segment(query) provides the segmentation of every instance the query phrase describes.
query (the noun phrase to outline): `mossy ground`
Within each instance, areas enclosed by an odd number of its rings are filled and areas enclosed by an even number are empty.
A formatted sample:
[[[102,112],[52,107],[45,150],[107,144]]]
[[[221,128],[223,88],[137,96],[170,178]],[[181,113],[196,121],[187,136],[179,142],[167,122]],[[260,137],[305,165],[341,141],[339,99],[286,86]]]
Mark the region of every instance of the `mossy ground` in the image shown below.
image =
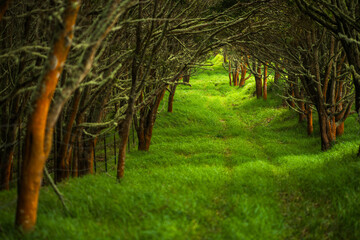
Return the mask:
[[[0,192],[0,239],[193,239],[360,239],[360,161],[355,157],[359,142],[359,127],[354,115],[345,122],[345,133],[329,152],[321,152],[317,121],[314,119],[315,134],[307,137],[306,123],[298,123],[297,114],[283,107],[270,83],[269,101],[254,98],[254,79],[250,79],[243,88],[229,87],[226,72],[218,66],[212,71],[203,71],[191,79],[192,87],[179,86],[174,101],[174,113],[166,113],[166,101],[160,107],[161,112],[156,122],[150,152],[140,152],[133,150],[128,154],[124,181],[116,183],[114,167],[111,161],[109,174],[102,173],[70,180],[58,186],[65,196],[72,215],[65,213],[51,188],[44,187],[41,191],[37,227],[33,233],[22,236],[13,229],[16,191]],[[212,61],[218,64],[221,59],[217,57]],[[114,152],[109,145],[108,152]]]

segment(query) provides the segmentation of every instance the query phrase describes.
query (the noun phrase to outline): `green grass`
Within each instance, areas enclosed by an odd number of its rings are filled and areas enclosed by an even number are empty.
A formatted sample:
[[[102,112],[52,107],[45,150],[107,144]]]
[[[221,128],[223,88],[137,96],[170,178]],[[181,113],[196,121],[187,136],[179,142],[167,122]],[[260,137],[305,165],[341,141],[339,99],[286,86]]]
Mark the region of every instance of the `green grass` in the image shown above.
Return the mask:
[[[16,191],[0,192],[0,239],[233,239],[360,239],[360,164],[356,156],[359,127],[353,115],[345,122],[345,135],[337,140],[337,144],[327,152],[321,152],[316,117],[314,118],[315,134],[309,137],[306,132],[306,123],[299,124],[296,114],[283,107],[274,90],[269,91],[269,101],[253,98],[254,80],[250,79],[243,88],[229,87],[227,75],[218,64],[213,71],[201,71],[191,81],[192,87],[182,86],[178,88],[174,102],[174,113],[161,112],[156,121],[150,153],[132,151],[128,154],[124,181],[116,184],[113,162],[109,163],[109,175],[102,173],[68,181],[59,185],[67,200],[72,215],[66,215],[52,189],[46,188],[41,189],[37,230],[23,237],[13,229]],[[212,60],[216,63],[222,62],[216,57]],[[108,153],[114,152],[109,145]]]

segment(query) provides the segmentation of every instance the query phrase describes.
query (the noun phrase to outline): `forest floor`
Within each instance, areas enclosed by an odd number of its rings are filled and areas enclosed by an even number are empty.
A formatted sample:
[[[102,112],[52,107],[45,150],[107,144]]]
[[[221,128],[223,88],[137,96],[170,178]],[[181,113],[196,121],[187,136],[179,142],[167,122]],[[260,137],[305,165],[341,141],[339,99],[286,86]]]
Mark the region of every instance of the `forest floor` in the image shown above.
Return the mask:
[[[255,82],[251,78],[243,88],[228,86],[227,73],[216,67],[214,71],[203,71],[191,79],[192,87],[179,85],[174,102],[174,113],[166,113],[166,101],[162,104],[153,134],[152,145],[149,152],[139,152],[134,149],[128,154],[124,179],[119,184],[115,180],[115,168],[112,161],[108,174],[99,172],[95,175],[71,180],[58,185],[72,214],[66,214],[51,188],[42,188],[39,206],[37,230],[23,237],[13,229],[16,191],[0,192],[0,239],[192,239],[360,239],[360,163],[357,157],[359,126],[354,115],[345,122],[345,133],[329,152],[321,152],[317,122],[314,118],[314,135],[309,137],[306,132],[306,123],[298,123],[297,114],[283,107],[275,89],[270,85],[269,100],[256,99],[253,95]],[[113,152],[110,145],[107,152]]]

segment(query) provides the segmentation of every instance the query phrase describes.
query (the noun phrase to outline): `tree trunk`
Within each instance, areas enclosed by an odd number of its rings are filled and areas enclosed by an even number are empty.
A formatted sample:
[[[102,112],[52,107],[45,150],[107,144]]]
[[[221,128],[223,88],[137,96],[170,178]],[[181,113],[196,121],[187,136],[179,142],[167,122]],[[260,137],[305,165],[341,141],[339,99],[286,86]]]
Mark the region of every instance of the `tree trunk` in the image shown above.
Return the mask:
[[[83,150],[80,153],[80,160],[79,158],[81,168],[79,170],[79,175],[82,176],[95,173],[94,172],[94,153],[97,142],[97,138],[92,139],[84,140],[83,141],[83,147],[79,149]],[[88,136],[84,136],[84,138],[88,138]]]
[[[313,131],[313,116],[312,109],[310,105],[306,104],[306,109],[307,125],[307,132],[309,136],[312,135]]]
[[[231,64],[231,60],[229,60],[229,66],[228,70],[229,78],[229,84],[231,87],[232,83],[232,73]]]
[[[338,86],[336,94],[336,101],[340,101],[343,96],[343,81],[339,81],[338,79]],[[344,122],[342,121],[337,127],[336,131],[336,135],[339,136],[343,135],[344,131]],[[343,113],[336,116],[336,122],[340,121],[344,116],[344,113]],[[340,103],[337,108],[337,109],[340,113],[343,109],[343,103]]]
[[[189,83],[190,79],[190,75],[188,74],[187,74],[183,76],[183,82],[185,83]]]
[[[148,151],[150,146],[152,135],[153,128],[156,120],[156,115],[162,99],[165,93],[165,89],[161,92],[160,92],[151,105],[149,110],[148,110],[144,108],[142,112],[140,113],[144,116],[140,116],[140,120],[139,125],[137,128],[138,138],[139,143],[138,148],[138,150],[143,151]]]
[[[295,108],[295,104],[294,100],[295,94],[295,87],[294,83],[295,83],[297,79],[296,79],[295,75],[291,74],[289,74],[288,79],[290,83],[288,91],[289,100],[287,101],[290,107]]]
[[[173,111],[173,102],[176,89],[177,88],[177,84],[175,82],[174,85],[171,85],[170,90],[171,91],[169,95],[168,102],[168,112],[172,113]]]
[[[296,99],[298,99],[297,102],[298,107],[300,112],[299,113],[299,122],[304,122],[306,117],[305,114],[306,109],[305,111],[304,95],[302,89],[299,88],[298,83],[297,81],[294,87],[294,91]]]
[[[324,151],[330,149],[332,141],[331,136],[331,131],[330,122],[327,118],[327,114],[325,109],[320,106],[317,106],[319,122],[320,131],[321,141],[321,150]]]
[[[256,95],[258,99],[262,97],[262,84],[261,69],[261,65],[260,63],[257,67],[257,74],[255,78],[256,84]]]
[[[329,133],[330,137],[329,137],[331,141],[331,142],[335,142],[336,140],[336,122],[335,117],[333,117],[329,120],[330,134]]]
[[[140,66],[140,58],[139,60],[141,49],[141,39],[142,23],[138,21],[136,28],[136,43],[135,54],[132,61],[131,72],[131,85],[128,102],[128,106],[125,115],[125,119],[119,125],[119,136],[120,138],[119,153],[117,171],[117,179],[119,180],[123,178],[124,174],[125,166],[126,150],[128,142],[130,131],[131,124],[133,119],[135,104],[137,97],[137,88],[139,78],[138,74]],[[138,16],[140,20],[142,17],[142,4],[140,3],[138,7]]]
[[[39,192],[42,179],[44,166],[51,149],[53,129],[46,129],[47,123],[47,118],[51,101],[57,84],[68,54],[71,44],[67,44],[72,40],[75,23],[80,5],[80,0],[68,0],[64,18],[64,27],[54,43],[52,53],[50,57],[50,64],[37,90],[38,94],[33,105],[34,109],[29,119],[27,127],[25,152],[21,175],[20,184],[18,191],[18,197],[15,224],[25,231],[29,231],[33,229],[36,223]]]
[[[13,162],[14,150],[14,149],[11,145],[11,149],[6,149],[4,150],[4,154],[2,154],[0,169],[1,170],[0,175],[1,176],[0,181],[0,190],[9,190],[10,186],[11,176],[11,170]]]
[[[1,157],[0,162],[0,190],[9,190],[11,178],[11,170],[13,162],[14,150],[16,144],[16,140],[18,129],[18,124],[20,120],[18,114],[20,99],[21,98],[17,97],[12,101],[9,111],[9,121],[11,124],[3,128],[5,128],[4,134],[5,133],[4,139],[6,139],[5,146],[0,156]],[[6,126],[7,124],[8,122],[6,122]]]
[[[303,95],[304,94],[300,93],[301,99],[298,104],[301,112],[299,114],[299,122],[304,122],[306,118],[305,114],[304,113],[306,112],[304,100],[303,102]]]
[[[9,6],[11,0],[4,0],[0,1],[0,23],[5,13]]]
[[[117,178],[118,180],[122,178],[123,178],[124,174],[125,167],[126,149],[128,142],[130,130],[130,128],[133,116],[133,112],[135,100],[135,97],[133,97],[134,100],[130,99],[129,100],[129,104],[131,104],[128,108],[126,115],[126,117],[121,125],[120,124],[119,131],[120,142],[119,149],[118,165],[117,170]],[[131,100],[132,103],[130,103],[130,100]]]
[[[268,68],[267,64],[268,64],[267,62],[264,66],[264,74],[263,89],[263,99],[266,100],[267,100],[267,82],[268,72]]]
[[[336,129],[336,135],[338,136],[342,136],[344,133],[344,122],[343,122],[337,126]]]
[[[59,182],[69,177],[70,165],[70,160],[72,153],[72,147],[70,143],[71,136],[72,132],[72,127],[75,121],[76,115],[78,111],[80,100],[81,94],[81,90],[77,89],[74,96],[73,105],[71,110],[71,114],[65,131],[65,134],[62,140],[61,144],[60,153],[57,155],[58,159],[57,158],[58,166],[58,176],[59,174],[57,181]]]
[[[278,65],[276,65],[276,67],[274,79],[274,84],[278,84],[279,82],[279,78],[280,80],[281,75],[278,69]]]
[[[78,161],[79,157],[79,152],[74,149],[77,149],[79,146],[79,142],[77,141],[74,143],[76,147],[74,147],[72,160],[72,177],[75,178],[79,176],[78,171],[79,159]]]
[[[237,61],[235,61],[235,70],[234,68],[232,75],[233,73],[233,86],[238,86],[239,84],[239,62]]]
[[[245,85],[245,79],[246,81],[245,77],[246,78],[247,69],[245,65],[245,64],[242,63],[241,66],[241,77],[239,87],[241,87]]]

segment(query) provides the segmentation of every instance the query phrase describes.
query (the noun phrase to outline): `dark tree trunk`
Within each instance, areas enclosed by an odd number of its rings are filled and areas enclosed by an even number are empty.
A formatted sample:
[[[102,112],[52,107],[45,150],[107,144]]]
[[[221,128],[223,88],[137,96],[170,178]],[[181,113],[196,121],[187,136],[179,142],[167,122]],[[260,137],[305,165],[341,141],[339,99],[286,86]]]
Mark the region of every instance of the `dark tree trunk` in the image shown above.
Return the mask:
[[[307,132],[309,136],[312,135],[313,131],[313,116],[312,109],[310,105],[306,104],[306,109],[307,125]]]
[[[320,103],[317,107],[319,122],[321,141],[321,147],[322,151],[325,151],[331,148],[332,145],[335,140],[334,136],[334,132],[333,128],[334,126],[333,121],[328,119],[328,116],[325,107]],[[336,132],[336,127],[335,130]]]
[[[1,21],[5,13],[9,6],[11,0],[3,0],[1,1],[0,2],[0,21]]]
[[[74,147],[75,145],[73,152],[72,150],[73,155],[72,160],[72,177],[75,178],[79,176],[78,172],[79,164],[79,160],[78,162],[79,156],[79,152],[74,149],[77,149],[79,146],[79,142],[76,140],[74,143]]]
[[[299,87],[297,82],[294,87],[294,90],[295,96],[297,100],[297,104],[300,112],[299,113],[299,122],[301,122],[305,121],[306,116],[305,115],[305,109],[304,96],[303,92]]]
[[[256,84],[256,95],[258,99],[262,97],[262,80],[261,69],[261,65],[260,63],[257,67],[257,74],[255,78]]]
[[[173,102],[175,94],[176,88],[177,88],[177,84],[175,82],[174,85],[171,85],[170,90],[171,91],[169,95],[168,102],[168,112],[172,113],[173,111]]]
[[[61,142],[61,145],[59,154],[57,154],[58,170],[57,177],[58,175],[57,181],[59,182],[70,177],[70,160],[72,156],[72,148],[73,150],[72,144],[70,144],[71,137],[72,131],[72,127],[75,121],[79,106],[81,94],[80,90],[78,89],[75,93],[73,104],[70,110],[71,112],[64,134],[64,136]]]
[[[18,123],[20,120],[18,114],[20,98],[16,97],[11,103],[11,107],[9,109],[9,121],[5,124],[9,126],[4,127],[5,129],[3,139],[6,139],[5,146],[1,153],[0,158],[1,156],[0,163],[0,190],[9,190],[10,184],[14,153],[17,138],[16,140],[18,129]],[[6,116],[4,116],[6,121],[7,120]],[[9,125],[7,123],[11,123]]]
[[[278,66],[277,64],[277,67],[275,71],[274,82],[276,84],[280,83],[279,82],[279,78],[280,80],[281,75],[278,69],[277,70]]]
[[[153,129],[155,122],[158,109],[165,93],[165,89],[159,93],[156,97],[152,104],[147,108],[143,108],[140,112],[140,118],[139,123],[137,127],[138,141],[138,149],[141,151],[149,151],[152,135]]]

